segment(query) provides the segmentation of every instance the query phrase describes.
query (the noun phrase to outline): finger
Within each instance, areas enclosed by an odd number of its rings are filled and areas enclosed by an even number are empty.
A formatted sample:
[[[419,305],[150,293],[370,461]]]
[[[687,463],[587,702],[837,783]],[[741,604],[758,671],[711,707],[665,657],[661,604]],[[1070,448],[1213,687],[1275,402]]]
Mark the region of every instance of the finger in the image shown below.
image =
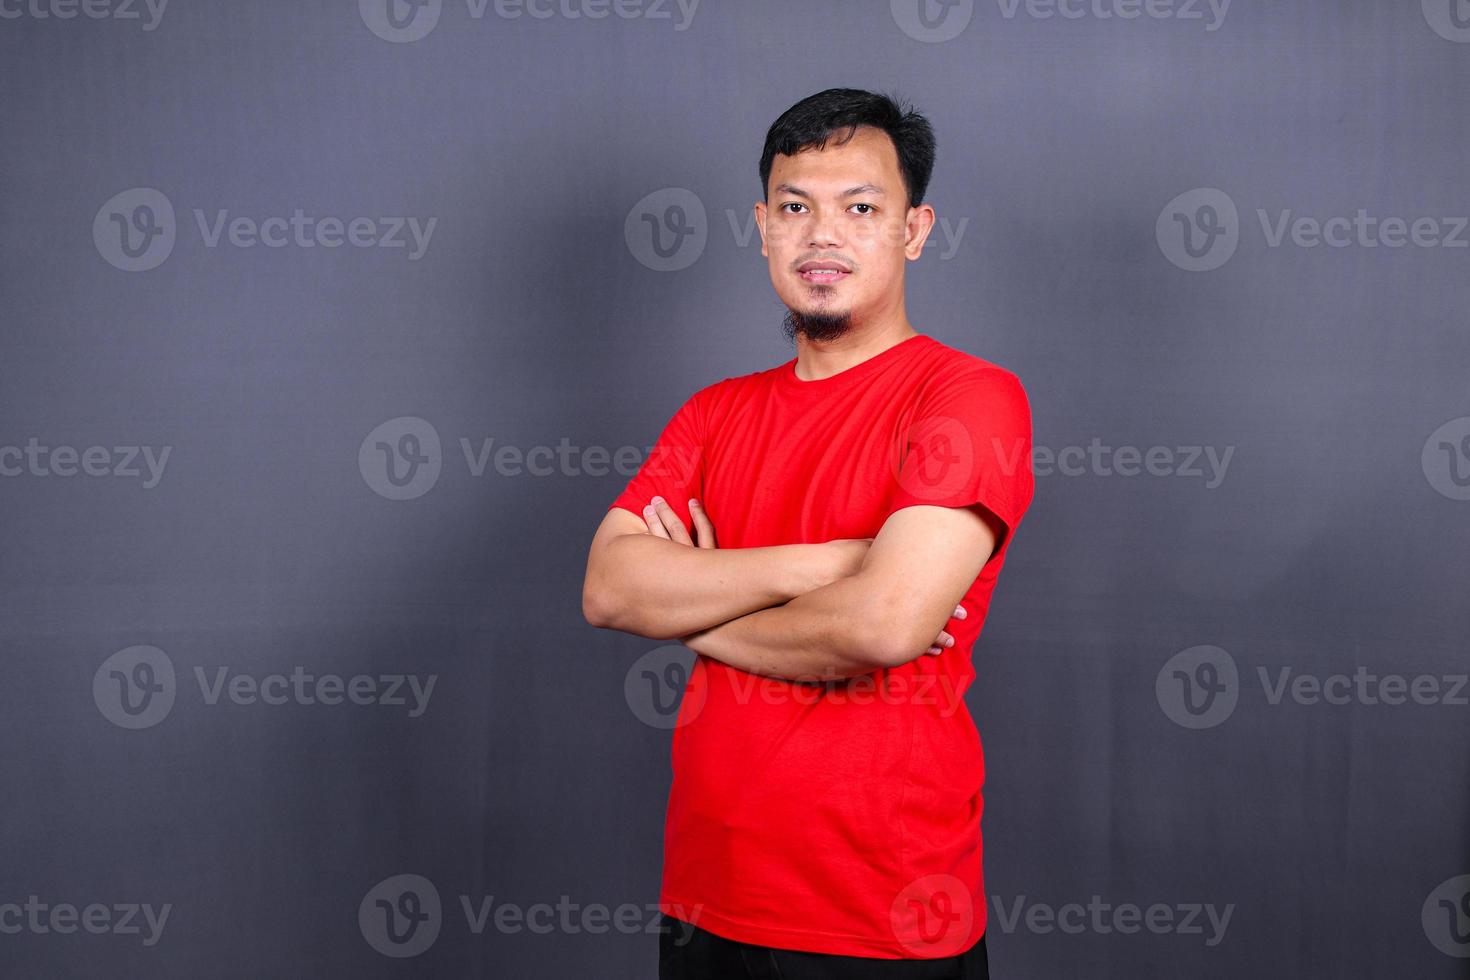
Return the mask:
[[[954,618],[963,619],[967,618],[968,612],[962,605],[957,605],[954,614]]]
[[[671,539],[677,543],[692,546],[692,542],[681,518],[661,496],[657,496],[651,499],[656,508],[658,516],[661,520]]]
[[[689,507],[695,529],[699,547],[712,549],[717,548],[714,527],[707,513],[696,498],[690,498]]]
[[[933,645],[947,648],[954,644],[954,638],[948,633],[944,631],[940,631]]]
[[[942,648],[935,646],[930,646],[926,651],[926,655],[937,655],[943,652]]]
[[[655,536],[668,540],[670,537],[658,515],[656,505],[650,504],[643,509],[643,516],[650,532]]]

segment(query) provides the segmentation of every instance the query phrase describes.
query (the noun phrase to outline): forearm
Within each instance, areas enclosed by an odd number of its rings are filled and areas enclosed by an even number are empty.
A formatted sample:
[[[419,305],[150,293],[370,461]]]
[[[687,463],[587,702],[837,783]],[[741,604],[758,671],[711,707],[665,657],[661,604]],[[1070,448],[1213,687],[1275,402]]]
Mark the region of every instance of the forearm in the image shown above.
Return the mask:
[[[888,607],[875,595],[872,583],[860,574],[838,580],[794,598],[783,605],[756,611],[683,638],[691,650],[747,672],[797,681],[830,680],[852,677],[915,659],[924,652],[916,648],[909,657],[899,631],[886,625],[881,610]]]
[[[654,639],[674,639],[790,600],[830,581],[831,558],[819,544],[796,544],[748,548],[694,548],[649,534],[622,534],[608,541],[589,578],[588,593],[596,598],[594,624]]]

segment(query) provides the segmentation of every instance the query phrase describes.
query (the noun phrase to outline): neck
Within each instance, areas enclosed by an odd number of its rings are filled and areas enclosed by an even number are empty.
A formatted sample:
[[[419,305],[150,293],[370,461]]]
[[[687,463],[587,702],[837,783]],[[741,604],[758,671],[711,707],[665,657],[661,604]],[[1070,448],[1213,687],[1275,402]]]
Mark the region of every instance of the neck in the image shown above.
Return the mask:
[[[919,333],[905,320],[887,326],[872,328],[854,327],[842,336],[829,341],[818,342],[809,340],[802,334],[796,334],[797,355],[796,374],[802,381],[821,380],[846,370]]]

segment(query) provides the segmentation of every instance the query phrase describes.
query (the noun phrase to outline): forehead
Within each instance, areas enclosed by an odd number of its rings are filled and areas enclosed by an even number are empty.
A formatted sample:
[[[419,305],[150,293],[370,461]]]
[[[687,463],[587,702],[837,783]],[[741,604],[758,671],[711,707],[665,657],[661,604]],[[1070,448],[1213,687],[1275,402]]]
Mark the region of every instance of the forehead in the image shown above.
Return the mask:
[[[844,187],[865,182],[875,184],[892,192],[897,189],[901,181],[896,148],[886,132],[871,126],[861,126],[847,143],[839,145],[836,140],[846,135],[847,129],[835,130],[821,149],[806,146],[794,155],[777,154],[773,159],[770,179],[772,188],[783,182],[788,182],[812,193],[826,192],[835,189],[822,184],[840,184]]]

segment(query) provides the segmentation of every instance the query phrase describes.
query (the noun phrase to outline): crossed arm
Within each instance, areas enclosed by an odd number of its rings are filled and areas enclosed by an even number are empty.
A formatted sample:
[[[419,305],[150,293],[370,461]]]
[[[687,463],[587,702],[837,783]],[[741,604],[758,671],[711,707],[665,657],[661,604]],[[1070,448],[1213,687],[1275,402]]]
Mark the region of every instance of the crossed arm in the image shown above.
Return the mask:
[[[691,540],[678,514],[660,500],[640,517],[620,508],[611,508],[593,538],[583,590],[583,614],[590,624],[658,639],[679,638],[690,649],[748,672],[800,681],[846,678],[905,663],[954,642],[942,629],[951,617],[967,614],[957,604],[993,553],[1005,525],[983,507],[908,506],[890,514],[875,538],[742,549],[717,549],[713,524],[701,506],[690,506],[697,543]]]

